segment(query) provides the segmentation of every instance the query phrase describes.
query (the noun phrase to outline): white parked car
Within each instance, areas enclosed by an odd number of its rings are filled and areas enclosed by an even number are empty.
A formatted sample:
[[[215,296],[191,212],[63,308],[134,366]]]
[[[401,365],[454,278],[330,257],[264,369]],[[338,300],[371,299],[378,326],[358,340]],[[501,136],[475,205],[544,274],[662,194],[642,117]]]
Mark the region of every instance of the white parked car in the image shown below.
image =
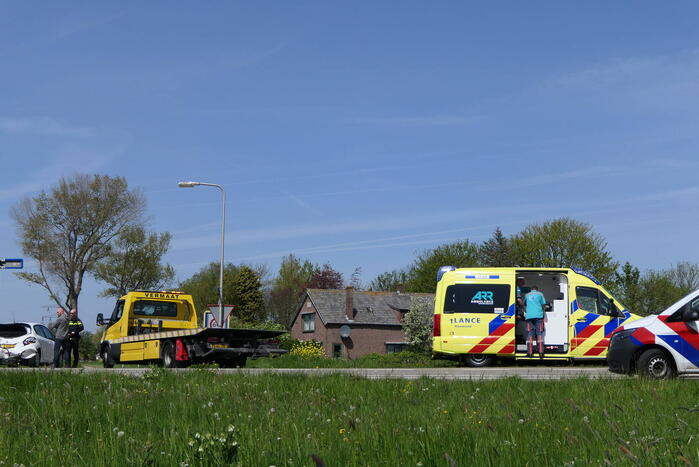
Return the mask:
[[[54,352],[54,336],[47,327],[39,323],[7,323],[5,324],[0,324],[0,363],[9,364],[14,364],[19,363],[34,366],[38,366],[52,363]]]

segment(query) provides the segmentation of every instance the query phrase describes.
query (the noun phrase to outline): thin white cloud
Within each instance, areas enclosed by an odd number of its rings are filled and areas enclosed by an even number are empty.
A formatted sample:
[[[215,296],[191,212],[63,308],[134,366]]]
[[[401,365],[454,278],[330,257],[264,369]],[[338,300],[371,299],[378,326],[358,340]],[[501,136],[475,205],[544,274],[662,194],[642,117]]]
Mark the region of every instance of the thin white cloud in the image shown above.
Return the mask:
[[[71,126],[63,124],[52,118],[46,117],[32,117],[28,118],[0,118],[0,132],[14,134],[26,134],[56,136],[87,136],[92,134],[92,130],[88,128]]]
[[[655,159],[647,161],[646,165],[656,168],[678,170],[699,169],[699,161],[694,161],[679,159],[666,158],[664,159]]]
[[[26,178],[12,185],[0,189],[0,201],[14,200],[35,192],[48,189],[57,182],[60,177],[70,175],[77,172],[88,173],[96,171],[102,168],[107,164],[111,157],[105,154],[91,152],[73,148],[60,151],[51,161],[44,165],[38,164],[36,169],[26,174]]]
[[[695,199],[694,197],[699,194],[699,186],[680,189],[658,192],[646,195],[639,196],[630,200],[633,202],[649,202],[666,201],[679,198],[692,197],[691,199]]]
[[[593,94],[599,92],[608,101],[619,101],[624,104],[623,111],[628,112],[631,104],[646,108],[671,108],[680,112],[693,112],[695,106],[689,103],[699,100],[699,49],[695,48],[669,54],[622,58],[595,65],[553,78],[548,84],[567,91],[574,90]]]
[[[381,117],[359,117],[346,120],[346,122],[351,124],[385,126],[410,127],[424,127],[447,126],[470,126],[483,120],[485,118],[478,116],[473,116],[469,117],[454,115],[434,115],[430,116],[403,116]]]

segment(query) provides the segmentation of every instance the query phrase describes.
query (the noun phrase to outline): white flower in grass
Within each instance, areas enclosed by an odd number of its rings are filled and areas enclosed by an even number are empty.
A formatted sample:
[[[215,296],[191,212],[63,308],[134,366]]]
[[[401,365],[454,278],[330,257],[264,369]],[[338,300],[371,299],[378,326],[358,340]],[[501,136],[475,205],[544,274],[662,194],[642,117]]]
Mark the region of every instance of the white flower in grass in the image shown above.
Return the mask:
[[[117,436],[120,437],[124,436],[125,433],[123,431],[119,431],[118,433],[117,431]]]
[[[227,430],[229,432],[233,432],[235,429],[236,428],[232,425],[228,425]]]

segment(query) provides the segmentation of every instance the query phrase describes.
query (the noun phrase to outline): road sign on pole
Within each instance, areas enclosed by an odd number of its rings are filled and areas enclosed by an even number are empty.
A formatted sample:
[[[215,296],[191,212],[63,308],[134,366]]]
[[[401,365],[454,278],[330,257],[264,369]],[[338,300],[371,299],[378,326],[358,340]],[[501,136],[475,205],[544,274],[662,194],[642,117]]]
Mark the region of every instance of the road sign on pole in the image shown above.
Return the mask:
[[[0,259],[0,269],[23,269],[23,259]]]

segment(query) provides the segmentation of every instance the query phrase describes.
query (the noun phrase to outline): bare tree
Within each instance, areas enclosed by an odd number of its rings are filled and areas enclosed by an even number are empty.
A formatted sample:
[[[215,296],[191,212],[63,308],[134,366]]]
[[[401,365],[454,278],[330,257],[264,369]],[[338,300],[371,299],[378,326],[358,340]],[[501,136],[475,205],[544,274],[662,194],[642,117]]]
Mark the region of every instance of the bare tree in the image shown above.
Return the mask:
[[[111,252],[95,266],[95,278],[110,285],[100,294],[105,297],[120,297],[129,291],[142,289],[149,290],[161,290],[167,285],[171,284],[175,276],[175,271],[173,267],[161,262],[163,255],[168,251],[171,236],[167,232],[160,234],[147,232],[141,224],[123,229],[113,243]]]
[[[19,273],[18,276],[27,281],[44,287],[58,306],[76,309],[85,274],[93,272],[98,262],[110,254],[112,241],[126,228],[141,223],[146,201],[139,190],[129,190],[125,178],[102,175],[77,174],[70,177],[64,177],[47,193],[42,191],[38,196],[21,200],[11,211],[11,215],[16,223],[21,246],[25,255],[35,260],[38,268],[38,273]]]

